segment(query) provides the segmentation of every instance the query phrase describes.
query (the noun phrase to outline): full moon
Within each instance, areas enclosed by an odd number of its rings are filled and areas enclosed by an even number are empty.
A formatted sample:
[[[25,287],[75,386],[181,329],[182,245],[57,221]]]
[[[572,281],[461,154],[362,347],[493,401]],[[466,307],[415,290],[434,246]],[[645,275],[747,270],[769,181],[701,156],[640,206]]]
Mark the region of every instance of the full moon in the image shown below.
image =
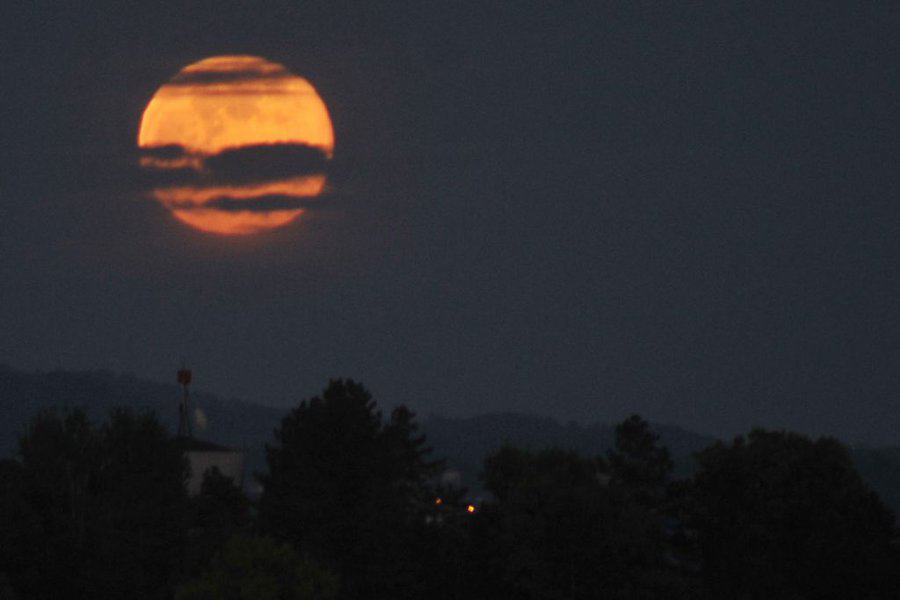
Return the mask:
[[[321,195],[325,185],[324,162],[331,158],[334,148],[334,133],[328,110],[314,87],[308,81],[288,71],[284,66],[255,56],[216,56],[187,65],[156,92],[143,112],[138,135],[138,146],[142,151],[141,166],[156,179],[150,194],[173,213],[179,221],[204,232],[227,235],[247,235],[274,229],[298,219],[310,201]]]

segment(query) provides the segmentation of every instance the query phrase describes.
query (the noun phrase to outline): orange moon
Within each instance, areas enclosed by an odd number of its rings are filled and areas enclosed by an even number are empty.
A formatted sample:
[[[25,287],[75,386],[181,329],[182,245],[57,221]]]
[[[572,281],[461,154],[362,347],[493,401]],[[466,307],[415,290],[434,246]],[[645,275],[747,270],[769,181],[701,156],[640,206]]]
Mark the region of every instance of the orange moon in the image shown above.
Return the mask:
[[[226,235],[245,235],[263,232],[291,223],[304,212],[303,204],[322,194],[325,184],[324,172],[279,172],[258,178],[253,177],[255,167],[275,150],[297,148],[321,153],[323,161],[331,158],[334,148],[334,133],[328,110],[314,87],[306,80],[289,72],[284,66],[255,56],[215,56],[186,66],[155,93],[143,113],[138,134],[138,146],[142,150],[141,167],[157,175],[177,174],[181,176],[153,188],[151,195],[171,211],[178,220],[204,232]],[[221,164],[225,156],[230,160],[231,178],[221,178],[211,165]],[[235,156],[252,159],[256,150],[268,152],[242,169],[243,163],[232,160]]]

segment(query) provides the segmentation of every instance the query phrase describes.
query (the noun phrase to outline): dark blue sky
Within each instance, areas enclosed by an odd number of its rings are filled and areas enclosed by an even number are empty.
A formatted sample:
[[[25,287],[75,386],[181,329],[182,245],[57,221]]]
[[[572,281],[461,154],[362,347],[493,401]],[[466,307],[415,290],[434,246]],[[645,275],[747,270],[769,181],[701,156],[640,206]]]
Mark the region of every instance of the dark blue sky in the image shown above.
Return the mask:
[[[386,404],[407,402],[420,412],[459,415],[505,410],[539,412],[565,420],[613,420],[633,412],[721,436],[761,425],[837,434],[850,441],[900,442],[900,208],[898,204],[898,5],[812,2],[763,10],[754,3],[508,3],[312,4],[295,2],[213,4],[208,10],[99,1],[70,9],[3,6],[0,123],[0,361],[21,368],[111,369],[169,381],[183,356],[192,364],[199,388],[281,407],[317,392],[331,375],[358,377]],[[210,237],[177,225],[158,205],[141,197],[134,173],[136,132],[141,112],[155,89],[185,65],[208,55],[257,54],[283,63],[315,84],[331,111],[337,140],[329,203],[289,229],[247,240]]]

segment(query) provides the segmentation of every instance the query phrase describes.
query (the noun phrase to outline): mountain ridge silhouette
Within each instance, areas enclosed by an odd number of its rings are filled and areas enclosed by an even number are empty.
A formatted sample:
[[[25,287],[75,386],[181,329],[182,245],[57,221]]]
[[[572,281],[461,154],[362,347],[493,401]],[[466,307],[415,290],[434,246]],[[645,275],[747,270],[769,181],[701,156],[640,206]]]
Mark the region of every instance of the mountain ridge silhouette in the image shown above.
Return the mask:
[[[10,458],[17,450],[19,437],[26,431],[29,421],[43,408],[84,408],[92,421],[101,422],[112,407],[123,406],[155,412],[163,425],[173,433],[177,430],[178,404],[182,394],[179,386],[151,381],[128,374],[118,374],[105,370],[81,371],[22,371],[0,364],[0,458]],[[479,480],[482,460],[490,452],[505,443],[534,449],[557,447],[573,450],[585,455],[604,454],[614,443],[614,424],[561,422],[551,417],[522,413],[491,413],[464,417],[428,416],[419,421],[436,458],[447,458],[447,469],[458,472],[456,478],[475,495],[483,493]],[[203,410],[208,427],[194,430],[196,437],[215,443],[244,449],[247,455],[245,484],[251,493],[255,484],[252,473],[265,470],[264,447],[273,440],[273,432],[289,409],[266,406],[233,398],[227,399],[197,390],[192,392],[192,409]],[[879,448],[850,447],[856,468],[884,502],[900,515],[900,446]],[[716,438],[671,425],[653,423],[662,444],[668,447],[675,463],[675,475],[688,476],[693,470],[692,454],[714,442]]]

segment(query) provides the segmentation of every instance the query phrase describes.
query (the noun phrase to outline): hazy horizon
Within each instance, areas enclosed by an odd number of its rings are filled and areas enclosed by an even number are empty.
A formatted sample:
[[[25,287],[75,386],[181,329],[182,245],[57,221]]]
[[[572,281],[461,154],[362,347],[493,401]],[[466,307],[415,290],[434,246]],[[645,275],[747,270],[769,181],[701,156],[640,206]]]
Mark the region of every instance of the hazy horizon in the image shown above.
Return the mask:
[[[597,412],[594,416],[589,415],[584,418],[567,418],[558,414],[536,410],[489,410],[453,413],[422,410],[414,403],[395,401],[381,395],[363,378],[346,375],[336,375],[322,381],[317,388],[298,393],[282,403],[267,403],[254,398],[219,392],[202,385],[192,384],[192,392],[200,397],[213,396],[221,401],[251,404],[265,408],[286,411],[296,406],[300,401],[308,399],[319,394],[331,378],[350,378],[367,386],[381,409],[387,413],[392,408],[402,403],[415,411],[421,419],[476,419],[482,417],[516,416],[546,418],[564,426],[571,423],[584,427],[613,425],[633,414],[639,414],[650,422],[660,426],[677,428],[686,432],[728,441],[736,436],[745,434],[757,427],[772,430],[790,430],[814,437],[827,436],[836,438],[853,447],[900,447],[900,438],[888,436],[882,439],[853,439],[838,431],[814,431],[788,427],[773,423],[759,422],[731,432],[723,431],[705,430],[685,422],[658,419],[654,415],[625,410],[619,414]],[[174,376],[167,379],[155,378],[128,371],[121,372],[106,368],[82,369],[69,369],[59,366],[49,369],[23,369],[7,363],[0,363],[0,369],[4,368],[27,375],[39,375],[43,374],[109,376],[171,387],[175,392],[177,385]],[[173,411],[177,399],[173,395]]]

